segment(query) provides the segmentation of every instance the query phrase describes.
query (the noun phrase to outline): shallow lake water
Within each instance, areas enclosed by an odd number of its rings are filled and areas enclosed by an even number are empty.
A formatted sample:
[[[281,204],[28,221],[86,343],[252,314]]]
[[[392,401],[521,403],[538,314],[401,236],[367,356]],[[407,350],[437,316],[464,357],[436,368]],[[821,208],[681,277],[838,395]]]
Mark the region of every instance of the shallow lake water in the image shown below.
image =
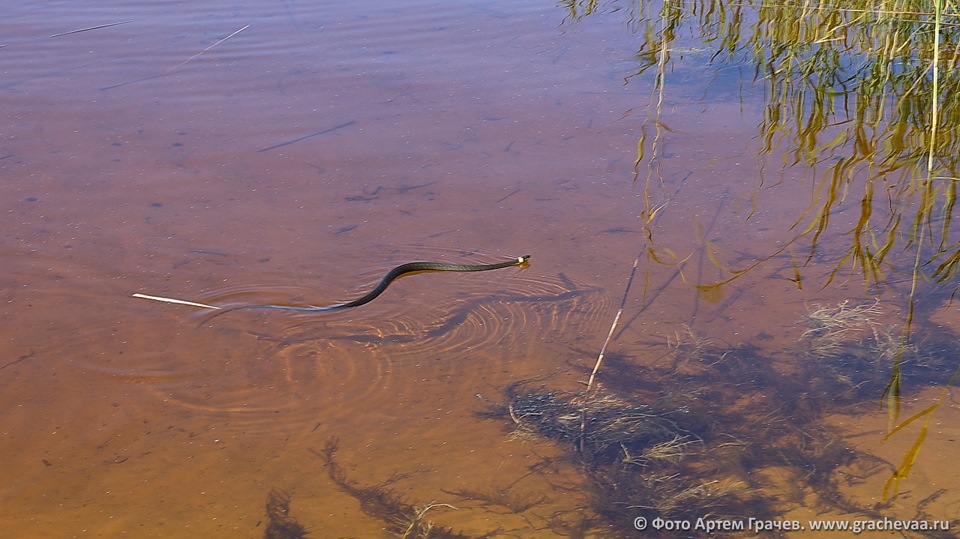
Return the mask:
[[[598,493],[571,443],[511,433],[524,418],[488,417],[517,382],[572,394],[582,390],[616,318],[593,391],[650,396],[612,378],[640,371],[672,380],[671,404],[704,415],[713,371],[678,365],[664,371],[663,357],[705,342],[792,379],[807,373],[797,347],[809,328],[803,320],[822,306],[882,306],[870,328],[902,324],[910,281],[893,268],[888,286],[864,286],[857,267],[831,278],[847,230],[859,222],[860,196],[839,203],[814,252],[782,248],[819,193],[810,168],[796,165],[783,147],[761,151],[764,91],[751,66],[733,64],[713,75],[697,42],[682,42],[658,85],[656,68],[637,74],[638,15],[616,5],[581,18],[565,6],[539,2],[137,2],[63,0],[7,7],[0,25],[0,208],[1,312],[0,403],[0,526],[4,537],[263,537],[273,517],[265,507],[271,495],[289,496],[289,514],[313,537],[401,537],[369,502],[376,487],[405,511],[427,508],[424,518],[469,537],[638,537],[597,508]],[[813,424],[862,457],[828,472],[848,506],[816,498],[817,485],[783,463],[747,471],[767,477],[749,487],[777,504],[775,518],[910,518],[953,521],[960,517],[959,476],[945,473],[956,450],[960,410],[951,393],[933,417],[916,465],[900,485],[899,502],[857,517],[850,507],[877,508],[887,480],[916,441],[915,428],[883,441],[891,423],[876,391],[783,419],[799,432]],[[369,305],[325,314],[242,309],[208,321],[211,309],[131,297],[136,293],[226,307],[250,304],[331,305],[363,296],[393,266],[417,260],[472,264],[499,262],[527,254],[530,264],[480,273],[428,273],[403,277]],[[801,392],[745,377],[717,381],[723,395],[743,394],[715,413],[754,421],[751,413]],[[960,314],[946,291],[927,283],[916,325],[948,337],[960,330]],[[952,370],[903,388],[901,420],[932,405]],[[718,471],[730,467],[722,452],[712,457]],[[749,266],[727,285],[710,287]]]

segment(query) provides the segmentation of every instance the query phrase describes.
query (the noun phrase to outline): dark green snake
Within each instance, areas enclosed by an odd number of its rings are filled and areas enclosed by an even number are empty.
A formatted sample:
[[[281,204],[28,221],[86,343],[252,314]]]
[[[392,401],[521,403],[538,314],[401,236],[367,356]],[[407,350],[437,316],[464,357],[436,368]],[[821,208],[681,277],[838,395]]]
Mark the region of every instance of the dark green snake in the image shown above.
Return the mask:
[[[508,261],[491,264],[466,265],[431,262],[413,262],[400,265],[389,271],[369,293],[357,299],[345,303],[328,306],[311,306],[305,307],[271,304],[237,306],[220,311],[205,319],[202,323],[208,322],[214,318],[230,312],[245,309],[267,309],[304,312],[324,312],[337,311],[363,305],[373,300],[383,293],[392,282],[403,275],[416,272],[433,271],[468,272],[485,271],[524,265],[531,255],[523,255]]]

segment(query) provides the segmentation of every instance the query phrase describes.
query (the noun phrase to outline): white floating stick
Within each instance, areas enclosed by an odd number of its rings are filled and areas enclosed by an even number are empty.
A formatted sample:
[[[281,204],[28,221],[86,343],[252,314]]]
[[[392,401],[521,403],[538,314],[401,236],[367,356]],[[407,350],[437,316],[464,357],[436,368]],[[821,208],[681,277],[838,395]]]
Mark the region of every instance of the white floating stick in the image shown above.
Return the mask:
[[[140,298],[169,303],[186,305],[211,309],[220,309],[220,307],[214,306],[188,301],[176,299],[141,294],[139,293],[133,293],[132,297]]]
[[[223,38],[177,65],[169,69],[163,73],[165,75],[184,65],[225,41],[235,36],[251,26],[247,25],[237,30],[224,38]]]

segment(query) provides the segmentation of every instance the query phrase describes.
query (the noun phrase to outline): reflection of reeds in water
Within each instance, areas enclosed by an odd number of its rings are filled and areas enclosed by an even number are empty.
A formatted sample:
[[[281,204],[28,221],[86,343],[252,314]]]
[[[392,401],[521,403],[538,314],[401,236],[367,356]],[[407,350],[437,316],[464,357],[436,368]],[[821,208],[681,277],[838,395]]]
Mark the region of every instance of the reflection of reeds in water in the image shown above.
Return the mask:
[[[960,244],[948,237],[957,191],[955,178],[960,167],[960,132],[942,127],[960,122],[960,32],[956,31],[960,16],[956,4],[911,0],[836,0],[795,4],[757,0],[733,3],[722,0],[696,0],[682,3],[629,3],[630,25],[640,38],[635,77],[655,68],[662,87],[664,74],[693,57],[677,53],[690,44],[677,42],[691,34],[698,37],[703,51],[689,68],[721,71],[752,63],[756,83],[764,87],[764,114],[756,135],[758,155],[783,153],[778,169],[797,166],[810,168],[813,196],[779,243],[787,246],[805,237],[810,244],[804,266],[812,261],[821,239],[836,227],[833,215],[844,200],[861,199],[860,213],[853,228],[840,231],[848,245],[836,255],[830,281],[849,263],[862,272],[865,283],[878,283],[884,279],[884,261],[905,268],[915,265],[905,246],[924,243],[916,238],[929,234],[928,243],[940,248],[927,251],[925,264],[941,282],[960,273]],[[571,4],[571,19],[582,21],[595,10]],[[651,198],[644,213],[654,214],[664,203]],[[638,161],[643,160],[646,135],[641,127]],[[653,170],[659,153],[646,151]],[[665,245],[656,245],[658,252],[676,252]],[[710,257],[720,270],[729,270],[714,256]],[[901,261],[889,260],[904,252],[909,254]],[[730,19],[744,24],[727,24]]]
[[[783,176],[810,178],[810,201],[801,204],[773,248],[750,257],[757,261],[735,271],[705,238],[696,239],[710,260],[725,276],[714,284],[699,283],[699,290],[713,292],[772,258],[789,253],[796,284],[802,286],[801,270],[821,260],[830,266],[826,285],[848,270],[861,276],[866,286],[881,286],[890,270],[911,274],[912,284],[900,341],[910,342],[914,295],[924,276],[958,290],[956,277],[960,274],[960,249],[954,220],[960,165],[960,130],[945,128],[960,123],[960,9],[956,3],[920,0],[829,0],[813,3],[706,0],[654,3],[616,0],[630,16],[628,24],[640,40],[634,77],[656,70],[654,83],[662,93],[665,74],[684,67],[722,72],[751,63],[755,83],[763,89],[763,116],[755,136],[757,156],[780,155],[774,170],[801,169]],[[664,122],[656,106],[657,139],[647,140],[647,124],[639,128],[637,165],[646,160],[648,170],[659,170],[657,146],[666,134],[657,127]],[[652,262],[680,266],[691,255],[661,242],[651,218],[648,233]],[[656,196],[656,183],[648,179],[641,216],[660,214],[678,195],[665,188]],[[569,20],[586,24],[591,14],[606,10],[593,3],[568,2]],[[761,177],[750,199],[758,205],[765,192],[777,188]],[[682,54],[692,34],[703,54]],[[889,393],[898,394],[898,361],[896,355]],[[841,220],[835,214],[851,200],[859,200]]]

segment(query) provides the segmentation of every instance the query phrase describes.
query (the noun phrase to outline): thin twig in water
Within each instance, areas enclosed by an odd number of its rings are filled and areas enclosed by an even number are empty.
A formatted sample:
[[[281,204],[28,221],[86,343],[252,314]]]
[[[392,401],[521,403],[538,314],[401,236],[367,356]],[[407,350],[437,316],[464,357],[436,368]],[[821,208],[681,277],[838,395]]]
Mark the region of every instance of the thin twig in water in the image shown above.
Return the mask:
[[[337,126],[299,137],[288,141],[271,146],[258,150],[259,153],[268,151],[300,142],[307,139],[332,132],[355,124],[355,121],[351,120]]]
[[[49,38],[59,37],[83,32],[93,30],[105,28],[129,23],[134,21],[132,20],[118,22],[98,25],[74,30],[52,34]]]
[[[169,69],[163,73],[165,75],[186,64],[225,41],[235,36],[251,26],[247,25],[214,43],[206,48],[177,65]]]
[[[619,308],[606,338],[602,346],[596,362],[589,378],[587,382],[584,397],[584,406],[581,414],[580,423],[580,439],[579,441],[580,449],[582,452],[584,448],[586,421],[586,402],[590,395],[596,377],[604,358],[606,349],[614,333],[625,308],[626,303],[632,283],[633,282],[642,252],[642,250],[637,256],[632,267]]]
[[[636,274],[640,259],[644,254],[645,247],[638,252],[632,267],[619,308],[606,338],[602,346],[596,362],[587,382],[583,399],[579,430],[579,445],[582,453],[585,447],[587,403],[597,375],[604,358],[606,349],[614,334],[625,307],[631,286]],[[659,94],[655,105],[656,117],[660,118],[663,100],[667,58],[667,45],[665,41],[661,46],[660,55],[658,80],[655,89]],[[658,218],[660,210],[667,206],[667,202],[651,210],[646,190],[643,197],[647,203],[646,215],[640,214],[645,220],[645,229],[649,226]],[[638,142],[638,155],[634,164],[635,170],[634,181],[638,179],[639,167],[643,160],[643,152],[644,134]],[[651,166],[657,161],[658,142],[662,132],[662,124],[657,120],[657,134],[653,144],[653,154],[650,161]],[[648,173],[647,182],[649,186],[650,174],[655,169],[651,168]],[[664,180],[661,175],[661,186]]]

